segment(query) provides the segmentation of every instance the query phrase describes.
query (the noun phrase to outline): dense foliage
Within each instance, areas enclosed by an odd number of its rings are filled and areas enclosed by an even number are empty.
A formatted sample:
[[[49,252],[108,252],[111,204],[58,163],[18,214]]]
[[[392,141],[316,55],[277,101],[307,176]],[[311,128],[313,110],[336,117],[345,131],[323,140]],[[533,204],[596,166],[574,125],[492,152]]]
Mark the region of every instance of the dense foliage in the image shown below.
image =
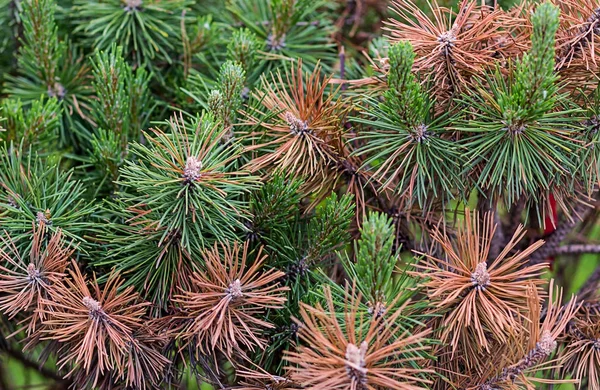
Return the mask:
[[[493,1],[321,0],[0,0],[0,390],[37,386],[47,389],[178,389],[182,388],[407,390],[424,389],[600,389],[600,264],[598,187],[600,183],[600,0]]]

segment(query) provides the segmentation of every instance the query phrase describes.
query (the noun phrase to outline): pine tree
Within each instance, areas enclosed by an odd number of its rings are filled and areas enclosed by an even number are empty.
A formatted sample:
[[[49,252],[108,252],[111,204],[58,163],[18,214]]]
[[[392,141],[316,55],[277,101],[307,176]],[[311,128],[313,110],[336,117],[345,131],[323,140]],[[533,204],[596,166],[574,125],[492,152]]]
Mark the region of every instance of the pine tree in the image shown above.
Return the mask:
[[[600,268],[596,267],[600,149],[600,0],[532,1],[338,0],[0,0],[0,390],[35,386],[47,389],[259,389],[446,390],[600,388]]]

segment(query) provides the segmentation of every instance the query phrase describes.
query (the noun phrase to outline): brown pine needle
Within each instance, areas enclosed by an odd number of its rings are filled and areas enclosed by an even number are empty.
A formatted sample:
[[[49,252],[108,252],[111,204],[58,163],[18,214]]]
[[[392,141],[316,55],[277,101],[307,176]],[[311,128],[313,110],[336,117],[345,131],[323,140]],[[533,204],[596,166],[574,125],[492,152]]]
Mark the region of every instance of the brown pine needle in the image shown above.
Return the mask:
[[[10,320],[23,312],[28,317],[22,322],[27,323],[27,334],[30,335],[36,330],[36,326],[45,318],[42,300],[48,297],[50,290],[65,277],[65,271],[69,263],[69,259],[73,253],[72,245],[67,245],[60,229],[46,237],[47,231],[45,224],[41,222],[40,226],[33,225],[33,240],[28,259],[23,258],[6,232],[6,237],[0,237],[0,290],[2,294],[0,298],[0,312],[6,314]]]
[[[505,342],[514,331],[520,327],[522,314],[527,302],[528,278],[536,285],[544,283],[539,277],[546,264],[527,265],[527,260],[531,253],[542,245],[544,241],[538,241],[523,251],[510,254],[519,241],[523,239],[525,231],[520,225],[510,241],[497,257],[488,264],[488,256],[496,227],[493,222],[493,216],[490,212],[481,218],[477,212],[471,213],[466,209],[464,224],[458,228],[455,240],[451,238],[438,228],[431,237],[441,248],[445,256],[440,259],[424,253],[416,252],[424,256],[415,275],[425,278],[423,284],[436,312],[444,314],[442,341],[450,343],[455,353],[461,345],[475,345],[475,350],[483,349],[490,352],[490,338]]]
[[[286,352],[285,359],[289,364],[287,369],[294,381],[302,384],[307,389],[350,389],[354,390],[373,389],[388,389],[411,390],[424,389],[431,382],[423,376],[430,371],[412,367],[409,363],[419,359],[410,353],[429,349],[424,342],[430,330],[426,330],[413,334],[401,330],[399,325],[395,325],[405,306],[388,316],[364,318],[357,313],[361,297],[354,291],[350,292],[344,303],[344,313],[336,313],[332,296],[329,287],[324,287],[327,308],[323,308],[319,303],[314,307],[301,303],[301,320],[296,321],[301,326],[299,334],[300,343],[294,351]],[[370,322],[365,334],[362,325],[366,321]]]
[[[262,271],[266,256],[262,256],[262,250],[257,251],[255,263],[248,264],[248,242],[241,247],[236,243],[216,245],[203,253],[204,269],[192,275],[192,289],[174,297],[174,301],[182,307],[183,311],[182,319],[191,320],[181,336],[188,344],[193,343],[199,351],[206,353],[216,348],[230,356],[237,348],[246,348],[253,351],[257,348],[264,349],[266,345],[261,336],[265,329],[269,329],[274,326],[261,318],[267,309],[281,309],[286,300],[284,294],[287,288],[279,285],[278,280],[284,276],[283,272],[275,270]]]
[[[499,58],[507,57],[514,46],[514,40],[511,33],[516,18],[511,18],[499,7],[493,8],[483,5],[477,0],[460,1],[458,12],[454,13],[451,9],[440,6],[437,2],[427,3],[432,16],[431,18],[411,0],[394,0],[391,7],[392,11],[398,15],[400,20],[390,18],[385,29],[391,42],[396,42],[405,40],[411,43],[417,55],[413,70],[431,76],[434,82],[436,91],[443,96],[464,90],[473,76],[494,65]]]
[[[133,332],[141,327],[148,303],[140,302],[137,293],[133,293],[133,287],[128,287],[119,291],[122,284],[121,279],[113,272],[102,289],[95,278],[90,283],[79,269],[77,264],[73,262],[70,277],[55,285],[50,292],[50,299],[41,299],[44,306],[43,313],[47,316],[43,323],[43,339],[57,341],[60,346],[58,352],[60,358],[58,364],[60,368],[67,366],[73,367],[67,376],[79,369],[83,370],[94,384],[106,373],[111,371],[122,372],[123,367],[118,367],[126,350],[133,339]]]
[[[342,125],[347,109],[340,101],[335,100],[337,89],[327,93],[330,78],[322,78],[320,65],[311,73],[304,73],[301,60],[297,62],[297,67],[284,77],[279,72],[270,78],[262,77],[262,85],[263,95],[257,95],[265,112],[247,112],[246,116],[249,124],[256,125],[260,124],[266,131],[249,134],[251,138],[260,138],[259,143],[249,147],[250,151],[261,149],[267,152],[253,159],[246,165],[252,172],[264,169],[271,171],[281,171],[291,176],[304,179],[307,193],[329,188],[338,174],[337,169],[347,154],[345,150]],[[268,113],[274,115],[263,122],[259,117]],[[289,90],[284,87],[290,86]]]

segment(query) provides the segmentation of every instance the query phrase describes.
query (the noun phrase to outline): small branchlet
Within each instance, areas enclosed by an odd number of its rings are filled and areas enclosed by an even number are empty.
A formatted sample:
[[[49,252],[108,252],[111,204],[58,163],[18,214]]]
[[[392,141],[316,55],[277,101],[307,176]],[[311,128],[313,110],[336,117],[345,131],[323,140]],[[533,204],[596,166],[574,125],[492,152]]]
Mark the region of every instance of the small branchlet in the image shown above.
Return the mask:
[[[227,139],[231,139],[233,136],[232,126],[234,123],[243,100],[242,95],[242,91],[245,86],[245,72],[241,65],[237,62],[227,61],[221,67],[219,75],[219,80],[218,89],[210,91],[208,101],[208,106],[213,115],[220,120],[225,128],[228,129],[227,134]]]
[[[247,29],[241,29],[234,32],[231,41],[227,47],[227,55],[228,59],[241,65],[247,75],[254,71],[253,67],[257,58],[257,52],[263,48],[257,37],[253,32]]]

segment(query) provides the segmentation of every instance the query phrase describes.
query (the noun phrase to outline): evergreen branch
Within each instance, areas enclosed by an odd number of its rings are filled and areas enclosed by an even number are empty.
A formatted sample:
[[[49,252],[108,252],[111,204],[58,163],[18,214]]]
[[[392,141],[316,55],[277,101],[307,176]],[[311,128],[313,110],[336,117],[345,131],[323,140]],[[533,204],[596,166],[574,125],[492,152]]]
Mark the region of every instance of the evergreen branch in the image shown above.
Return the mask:
[[[511,71],[510,78],[506,78],[499,65],[494,72],[479,80],[477,87],[460,100],[476,112],[455,129],[465,135],[463,143],[468,158],[465,174],[476,174],[477,187],[485,195],[492,195],[491,202],[502,197],[508,209],[523,196],[539,201],[546,193],[569,187],[569,181],[577,169],[572,157],[573,152],[579,149],[575,132],[579,127],[578,117],[580,109],[564,109],[566,96],[560,94],[554,67],[554,41],[559,22],[557,8],[548,2],[538,6],[532,18],[533,30],[531,50],[520,59]]]
[[[50,0],[33,0],[24,2],[22,18],[24,32],[23,37],[23,45],[20,52],[19,64],[26,70],[36,75],[44,82],[44,86],[50,91],[54,88],[59,62],[64,54],[66,48],[64,44],[58,41],[58,27],[55,21],[54,16],[56,5],[54,1]]]
[[[552,255],[572,255],[590,253],[600,253],[600,244],[571,244],[567,245],[558,247]]]
[[[352,195],[345,195],[340,198],[333,192],[325,201],[323,205],[317,209],[317,216],[310,223],[310,234],[308,247],[305,254],[305,261],[309,264],[314,264],[320,261],[326,253],[330,253],[343,243],[348,236],[348,230],[354,211],[355,213]]]
[[[180,21],[182,17],[182,11],[192,3],[188,0],[175,0],[171,1],[159,0],[150,2],[139,0],[130,0],[124,1],[118,0],[98,1],[76,0],[74,10],[80,22],[75,31],[83,34],[87,45],[98,50],[108,50],[113,42],[117,42],[122,46],[125,57],[131,60],[138,66],[154,67],[157,61],[165,61],[170,65],[173,61],[173,51],[181,40]],[[159,72],[154,75],[159,77]]]
[[[325,70],[330,71],[337,58],[336,46],[332,38],[334,30],[332,24],[327,21],[327,14],[319,10],[326,3],[322,0],[313,1],[309,0],[233,0],[227,3],[227,9],[231,15],[229,22],[233,25],[240,22],[242,26],[252,31],[264,44],[263,56],[265,60],[260,66],[262,71],[266,74],[277,69],[285,68],[290,59],[301,59],[304,64],[314,66],[319,62]]]
[[[427,211],[436,201],[445,204],[455,197],[462,189],[460,176],[461,154],[454,142],[450,141],[446,128],[451,119],[448,115],[436,115],[435,110],[435,101],[423,88],[412,72],[415,54],[410,43],[400,42],[389,47],[389,56],[390,70],[388,76],[388,88],[383,94],[383,100],[377,98],[367,97],[362,108],[364,116],[355,118],[356,122],[366,126],[370,129],[361,133],[353,140],[363,143],[353,152],[353,156],[365,156],[360,170],[372,169],[372,178],[377,181],[383,190],[390,189],[406,199],[406,208],[411,208],[415,204]]]
[[[552,387],[552,383],[579,383],[599,389],[598,266],[567,305],[544,291],[548,273],[561,276],[582,271],[586,261],[562,262],[554,271],[543,264],[549,257],[600,253],[593,236],[599,213],[584,209],[600,183],[600,89],[594,76],[600,67],[600,0],[527,1],[510,9],[481,0],[395,0],[388,21],[383,21],[386,0],[0,0],[0,84],[0,105],[0,355],[57,388],[137,389],[212,385],[217,388],[285,390],[302,388],[479,389]],[[536,234],[549,209],[558,229],[546,227],[546,247]],[[13,363],[3,364],[1,387],[12,387]],[[2,335],[24,331],[25,339],[8,344]],[[475,200],[483,218],[467,212]],[[177,116],[165,122],[165,110],[177,109]],[[390,34],[381,37],[382,23]]]

